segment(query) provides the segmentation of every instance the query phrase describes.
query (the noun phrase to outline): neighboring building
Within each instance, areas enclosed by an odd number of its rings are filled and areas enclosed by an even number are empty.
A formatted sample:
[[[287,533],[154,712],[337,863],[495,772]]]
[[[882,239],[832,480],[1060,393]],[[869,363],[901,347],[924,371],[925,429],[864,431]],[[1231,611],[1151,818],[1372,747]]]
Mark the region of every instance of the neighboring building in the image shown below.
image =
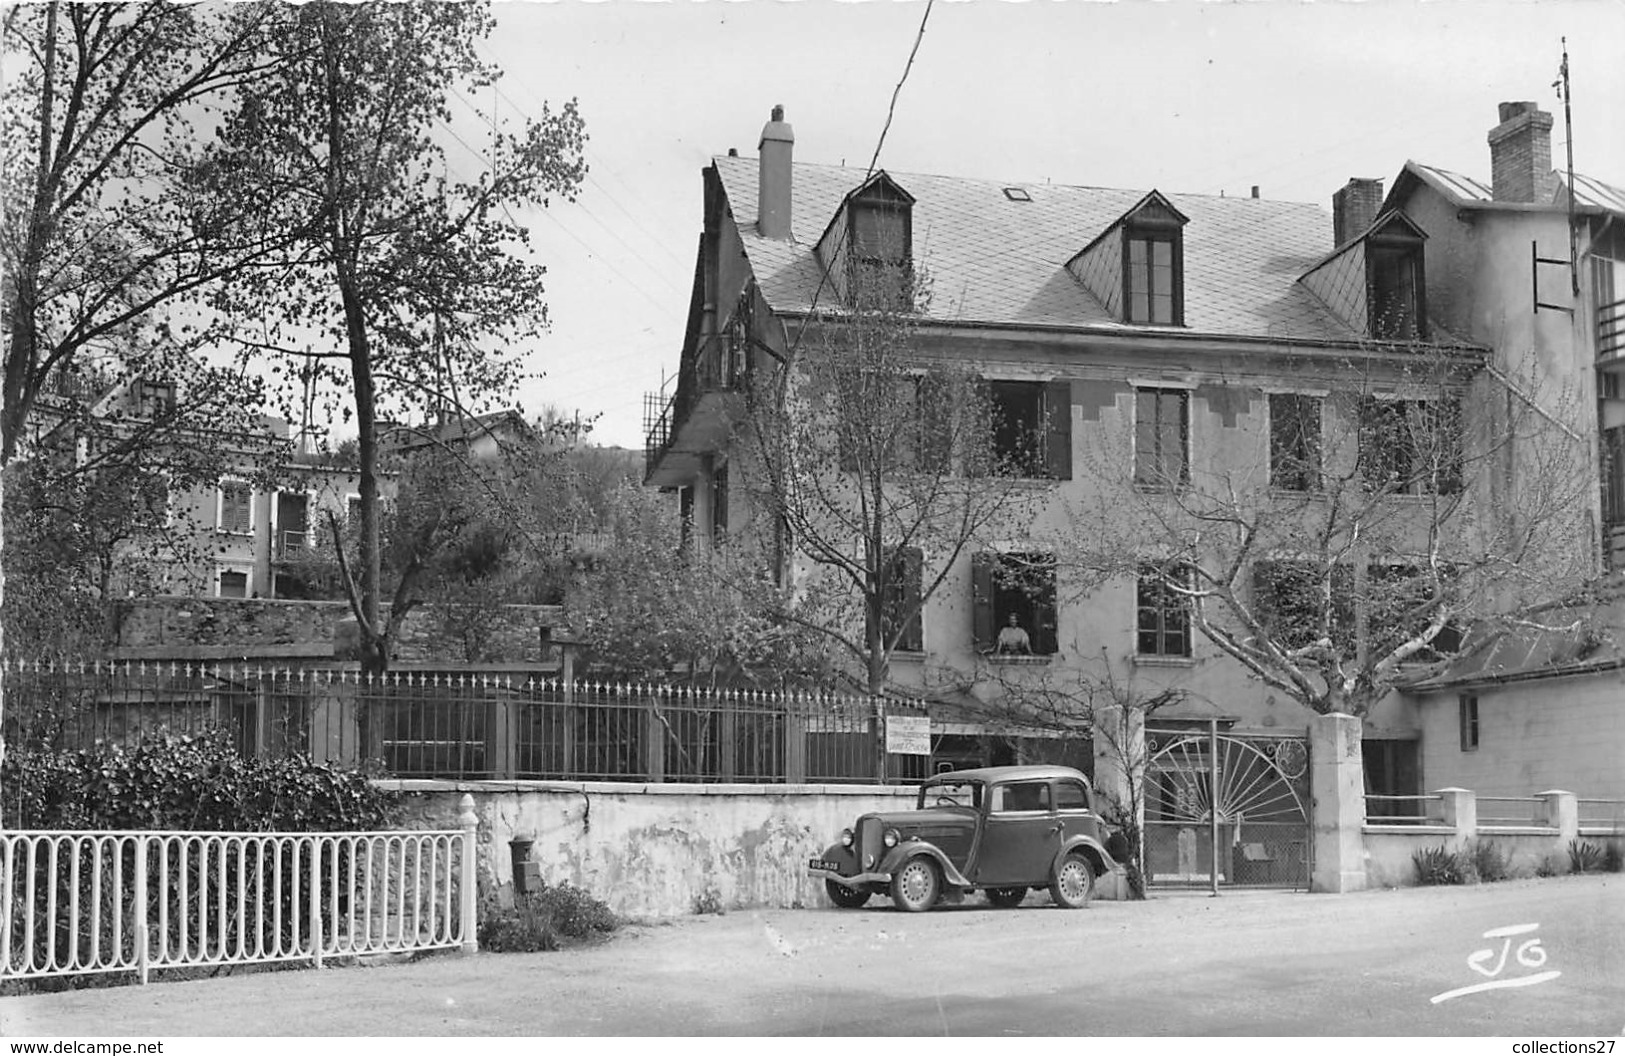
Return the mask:
[[[1447,197],[1452,176],[1411,164],[1385,201],[1380,180],[1356,180],[1337,194],[1332,209],[1261,199],[958,179],[793,162],[794,135],[777,108],[762,134],[759,157],[717,156],[704,170],[704,226],[676,391],[649,424],[646,483],[676,492],[697,545],[710,545],[755,523],[749,478],[750,381],[789,359],[820,309],[843,303],[850,269],[878,264],[928,271],[935,295],[914,328],[923,370],[943,361],[975,369],[1013,433],[1040,441],[1027,471],[1042,507],[1024,538],[987,539],[944,571],[927,552],[899,564],[912,576],[946,574],[922,610],[919,633],[890,660],[892,682],[927,690],[949,677],[969,699],[996,695],[1001,681],[1091,664],[1103,655],[1122,684],[1184,690],[1185,702],[1157,714],[1159,722],[1220,720],[1232,735],[1264,738],[1303,729],[1308,716],[1194,632],[1177,603],[1143,579],[1119,578],[1078,596],[1064,581],[1005,591],[992,573],[1011,560],[1042,568],[1044,542],[1064,531],[1066,509],[1112,500],[1090,467],[1111,462],[1144,485],[1197,472],[1269,474],[1269,486],[1289,493],[1313,490],[1322,434],[1407,406],[1407,374],[1419,348],[1455,365],[1464,436],[1495,419],[1483,408],[1527,400],[1579,449],[1596,450],[1598,401],[1607,428],[1625,424],[1614,383],[1595,385],[1593,367],[1625,367],[1618,330],[1593,329],[1592,319],[1617,317],[1617,214],[1598,202],[1600,184],[1576,182],[1577,254],[1595,268],[1580,295],[1571,291],[1567,269],[1535,263],[1541,291],[1531,299],[1529,242],[1539,257],[1568,259],[1566,208],[1553,206],[1548,151],[1542,204],[1497,202],[1488,190]],[[1425,726],[1414,701],[1393,693],[1365,718],[1371,791],[1408,794],[1434,782],[1417,745]],[[1466,481],[1434,476],[1416,502],[1463,491],[1484,511],[1497,511],[1516,475],[1487,473]],[[1596,569],[1601,524],[1616,524],[1599,487],[1576,516],[1575,562]],[[1012,615],[1028,633],[1032,655],[1000,656],[995,637]],[[1497,183],[1541,168],[1538,154],[1496,153]],[[1362,441],[1358,473],[1405,461],[1403,445],[1367,452]],[[1519,386],[1530,354],[1552,383],[1548,391]],[[791,553],[786,574],[804,574],[809,562]],[[1253,578],[1254,597],[1268,588],[1264,568]]]

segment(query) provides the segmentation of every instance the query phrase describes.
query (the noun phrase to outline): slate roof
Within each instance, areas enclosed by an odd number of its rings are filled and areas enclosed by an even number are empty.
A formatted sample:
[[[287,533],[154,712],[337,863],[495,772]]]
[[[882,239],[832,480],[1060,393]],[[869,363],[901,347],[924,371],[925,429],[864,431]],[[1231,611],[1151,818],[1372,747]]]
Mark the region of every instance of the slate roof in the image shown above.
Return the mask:
[[[1413,692],[1580,674],[1594,671],[1625,667],[1625,647],[1621,643],[1625,622],[1625,610],[1610,605],[1556,611],[1543,617],[1543,626],[1514,628],[1483,651],[1472,651],[1470,640],[1465,655],[1440,673],[1407,687]]]
[[[1414,175],[1459,205],[1495,205],[1492,187],[1480,180],[1414,161],[1408,161],[1403,171]],[[1575,172],[1573,182],[1575,202],[1578,206],[1625,214],[1625,190],[1588,176]],[[1559,194],[1567,184],[1567,173],[1556,171]]]
[[[1157,328],[1121,324],[1065,267],[1066,263],[1145,196],[1148,191],[1020,183],[1031,201],[1011,201],[998,181],[891,172],[890,177],[916,199],[912,223],[914,260],[928,269],[934,288],[927,319],[1013,326],[1030,325],[1121,332],[1143,332]],[[1184,230],[1184,326],[1176,331],[1239,337],[1340,341],[1358,340],[1358,336],[1295,279],[1333,248],[1330,213],[1313,204],[1162,192],[1189,221]],[[758,175],[756,158],[727,156],[713,159],[762,294],[776,311],[808,311],[820,286],[820,270],[812,249],[850,191],[864,180],[863,169],[798,163],[793,166],[791,241],[768,239],[756,234]],[[826,286],[818,301],[829,305],[832,296]]]

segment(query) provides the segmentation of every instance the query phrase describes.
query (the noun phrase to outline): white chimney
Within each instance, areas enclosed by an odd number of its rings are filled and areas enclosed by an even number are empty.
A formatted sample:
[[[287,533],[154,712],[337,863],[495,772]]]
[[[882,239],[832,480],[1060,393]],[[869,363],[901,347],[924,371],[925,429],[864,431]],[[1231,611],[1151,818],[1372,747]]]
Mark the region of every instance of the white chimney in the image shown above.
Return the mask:
[[[763,237],[785,240],[791,238],[792,160],[794,137],[791,126],[783,120],[784,113],[782,104],[772,108],[770,121],[764,126],[759,145],[759,189],[757,231]]]

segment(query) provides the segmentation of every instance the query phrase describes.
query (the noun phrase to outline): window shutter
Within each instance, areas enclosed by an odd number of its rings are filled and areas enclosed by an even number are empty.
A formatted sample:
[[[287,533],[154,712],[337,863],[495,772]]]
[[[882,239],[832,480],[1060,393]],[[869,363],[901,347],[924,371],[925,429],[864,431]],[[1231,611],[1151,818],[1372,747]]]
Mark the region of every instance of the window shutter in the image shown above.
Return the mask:
[[[905,613],[909,614],[908,622],[898,648],[909,651],[921,651],[923,647],[923,615],[921,611],[923,580],[923,553],[919,547],[906,547],[901,552],[900,570],[902,578],[901,593]]]
[[[1071,407],[1071,382],[1063,380],[1046,383],[1043,392],[1043,405],[1045,428],[1045,461],[1046,475],[1054,480],[1072,480]]]
[[[985,379],[977,379],[971,387],[972,403],[969,435],[972,441],[966,453],[966,475],[971,476],[988,476],[993,472],[996,455],[997,420],[994,408],[992,383]]]
[[[979,552],[972,556],[972,573],[973,601],[972,608],[974,645],[978,652],[992,652],[995,643],[994,578],[998,555],[990,552]]]

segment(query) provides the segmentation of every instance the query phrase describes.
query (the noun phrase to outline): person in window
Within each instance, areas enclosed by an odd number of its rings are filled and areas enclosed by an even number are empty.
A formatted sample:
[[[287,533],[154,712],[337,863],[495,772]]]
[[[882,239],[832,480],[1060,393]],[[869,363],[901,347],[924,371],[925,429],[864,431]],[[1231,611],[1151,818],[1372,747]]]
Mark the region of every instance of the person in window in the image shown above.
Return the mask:
[[[1008,620],[1008,625],[1000,630],[996,642],[996,652],[1000,654],[1008,654],[1031,655],[1032,651],[1029,635],[1019,624],[1017,613],[1010,613]]]

